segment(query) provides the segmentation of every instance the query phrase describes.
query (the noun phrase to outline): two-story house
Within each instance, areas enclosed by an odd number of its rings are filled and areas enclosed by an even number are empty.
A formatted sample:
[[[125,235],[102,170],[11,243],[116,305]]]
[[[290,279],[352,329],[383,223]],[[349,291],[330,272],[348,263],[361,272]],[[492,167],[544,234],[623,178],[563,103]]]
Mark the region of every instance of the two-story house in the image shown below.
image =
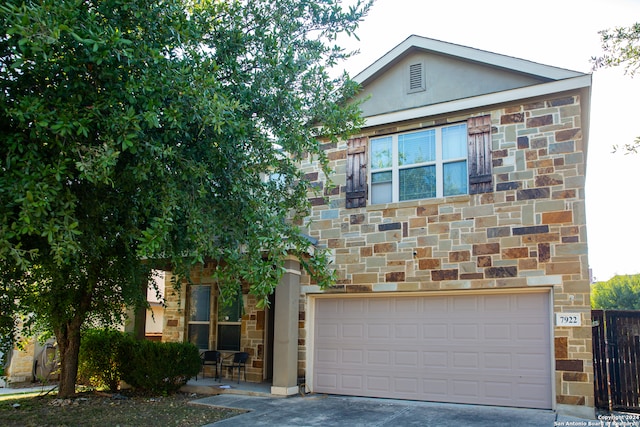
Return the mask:
[[[165,314],[164,340],[200,340],[202,347],[247,351],[252,355],[247,373],[252,381],[271,380],[273,394],[296,394],[298,378],[303,378],[307,391],[360,396],[552,409],[565,413],[592,415],[594,406],[590,303],[584,185],[589,124],[591,76],[586,74],[412,35],[354,78],[363,86],[358,98],[367,124],[350,140],[324,146],[334,172],[328,181],[312,157],[299,164],[316,187],[324,188],[324,198],[310,193],[313,209],[308,221],[309,233],[319,246],[332,249],[339,282],[325,292],[310,281],[293,258],[268,310],[256,310],[252,296],[244,294],[236,308],[217,309],[216,295],[205,266],[195,277],[196,286],[183,290],[170,302]]]

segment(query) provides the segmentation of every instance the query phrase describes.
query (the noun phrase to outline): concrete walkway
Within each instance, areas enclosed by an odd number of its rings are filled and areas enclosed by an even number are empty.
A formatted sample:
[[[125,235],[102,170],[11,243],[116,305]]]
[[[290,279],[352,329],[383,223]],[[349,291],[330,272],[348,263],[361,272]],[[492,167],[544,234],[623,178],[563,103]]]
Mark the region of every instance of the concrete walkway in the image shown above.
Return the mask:
[[[265,384],[217,382],[207,379],[198,381],[189,382],[189,386],[208,387],[222,394],[198,399],[191,402],[192,404],[245,410],[244,414],[202,427],[218,427],[293,426],[297,427],[310,426],[373,426],[470,427],[524,427],[607,426],[600,421],[563,416],[556,416],[555,412],[546,410],[511,408],[384,399],[312,394],[303,397],[299,395],[291,397],[265,397],[268,388]],[[51,385],[23,388],[0,388],[0,396],[28,393],[45,393],[53,387]],[[627,426],[640,427],[640,423],[636,419]],[[231,388],[219,389],[219,385],[227,385]],[[202,392],[202,390],[187,390],[185,392]]]
[[[0,396],[15,395],[25,394],[30,393],[40,393],[45,394],[51,390],[56,388],[56,386],[46,385],[48,386],[20,387],[13,388],[11,387],[0,387]]]
[[[573,419],[557,420],[554,411],[527,409],[451,404],[338,396],[316,395],[299,396],[287,398],[277,398],[255,397],[227,394],[198,399],[191,403],[195,404],[247,410],[245,414],[205,426],[205,427],[232,426],[236,427],[249,426],[324,426],[422,426],[455,427],[466,426],[506,427],[533,427],[567,425],[566,420],[583,421],[586,423],[573,425],[587,425],[586,420]]]

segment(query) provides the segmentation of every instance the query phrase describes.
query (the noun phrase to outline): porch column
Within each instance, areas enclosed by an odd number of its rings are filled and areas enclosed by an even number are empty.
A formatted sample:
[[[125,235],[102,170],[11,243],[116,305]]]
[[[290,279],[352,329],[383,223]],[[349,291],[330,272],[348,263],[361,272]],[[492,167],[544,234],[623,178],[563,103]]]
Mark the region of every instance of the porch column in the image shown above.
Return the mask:
[[[286,271],[275,290],[274,340],[273,359],[273,378],[271,393],[277,395],[292,395],[298,393],[297,375],[298,361],[298,331],[300,287],[300,262],[294,257],[285,260],[285,267]]]

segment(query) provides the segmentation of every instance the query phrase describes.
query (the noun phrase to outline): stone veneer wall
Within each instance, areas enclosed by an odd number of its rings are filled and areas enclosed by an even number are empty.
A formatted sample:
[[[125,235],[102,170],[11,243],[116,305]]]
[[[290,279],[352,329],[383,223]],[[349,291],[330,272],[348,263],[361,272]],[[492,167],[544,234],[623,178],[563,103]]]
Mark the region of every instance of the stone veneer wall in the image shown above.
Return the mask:
[[[32,338],[23,343],[23,349],[19,349],[15,346],[12,350],[11,359],[10,363],[5,372],[6,380],[9,386],[13,383],[23,383],[32,381],[34,364],[34,360],[36,356],[36,339]]]
[[[242,318],[241,331],[241,351],[249,352],[250,356],[246,369],[247,381],[261,382],[263,378],[263,372],[265,341],[265,310],[257,310],[256,305],[256,297],[247,294],[247,289],[243,289],[243,294],[245,301],[245,313]],[[188,317],[186,313],[188,284],[185,280],[177,290],[171,281],[172,277],[169,272],[165,276],[166,303],[162,341],[169,342],[182,342],[188,340],[187,328],[188,324]],[[191,273],[191,279],[194,284],[211,285],[210,337],[210,349],[216,349],[217,316],[217,300],[216,285],[211,278],[214,266],[210,263],[204,267],[194,268]],[[207,370],[207,376],[213,375],[213,371]],[[232,352],[223,352],[223,356],[227,353]]]
[[[314,159],[304,159],[302,167],[314,187],[326,196],[310,193],[313,210],[308,220],[311,235],[333,251],[339,280],[329,292],[398,292],[475,289],[545,287],[553,290],[553,312],[579,312],[582,316],[582,327],[554,327],[556,394],[558,404],[594,406],[589,274],[588,269],[584,192],[586,160],[582,138],[580,95],[574,94],[460,116],[420,121],[390,127],[365,129],[361,136],[375,136],[466,120],[469,116],[492,115],[493,193],[404,202],[345,210],[346,141],[324,146],[334,173],[332,180],[335,187],[327,186],[326,179]],[[306,356],[305,293],[321,292],[304,274],[302,284],[299,369],[304,371]]]

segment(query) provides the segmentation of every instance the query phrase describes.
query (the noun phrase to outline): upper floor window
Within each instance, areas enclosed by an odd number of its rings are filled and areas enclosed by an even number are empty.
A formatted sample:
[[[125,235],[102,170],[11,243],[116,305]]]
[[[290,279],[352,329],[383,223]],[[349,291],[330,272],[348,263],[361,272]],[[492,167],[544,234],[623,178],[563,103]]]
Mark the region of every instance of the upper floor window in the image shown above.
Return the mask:
[[[467,122],[372,138],[355,138],[348,141],[347,160],[346,208],[365,207],[368,200],[371,204],[380,204],[458,195],[483,193],[492,191],[491,150],[491,119],[489,115],[469,118]]]
[[[370,197],[372,204],[376,204],[466,194],[468,190],[467,159],[467,138],[466,123],[448,126],[370,139],[371,186]]]

